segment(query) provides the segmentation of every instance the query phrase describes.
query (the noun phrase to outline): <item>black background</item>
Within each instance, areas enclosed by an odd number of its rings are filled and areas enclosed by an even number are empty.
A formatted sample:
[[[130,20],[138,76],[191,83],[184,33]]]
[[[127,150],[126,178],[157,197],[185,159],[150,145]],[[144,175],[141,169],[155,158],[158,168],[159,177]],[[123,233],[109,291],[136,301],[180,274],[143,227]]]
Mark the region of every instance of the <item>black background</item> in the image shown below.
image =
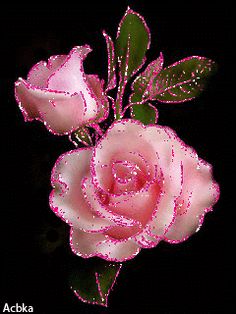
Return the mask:
[[[233,109],[234,105],[233,68],[235,57],[233,53],[233,30],[232,7],[226,2],[207,6],[200,2],[189,2],[185,4],[144,0],[146,1],[116,1],[108,3],[101,1],[96,4],[89,1],[75,4],[66,3],[46,4],[38,3],[24,5],[20,3],[16,6],[11,5],[0,12],[1,18],[0,36],[1,42],[1,65],[0,70],[1,144],[3,161],[1,165],[1,223],[4,267],[2,276],[1,311],[5,302],[13,305],[17,302],[32,305],[36,313],[128,313],[132,310],[136,313],[203,313],[233,313],[233,238],[234,230],[235,192],[230,192],[230,187],[236,187],[232,176],[235,169],[232,156],[235,139],[233,133]],[[66,54],[75,45],[88,44],[94,49],[85,62],[85,68],[88,73],[98,73],[101,77],[106,78],[106,48],[101,32],[104,28],[114,39],[118,24],[128,4],[136,11],[144,16],[151,30],[152,36],[152,44],[148,54],[149,61],[157,57],[161,50],[164,54],[166,66],[187,56],[196,55],[206,56],[216,61],[219,67],[217,75],[213,78],[207,90],[197,100],[177,105],[158,105],[160,117],[158,123],[172,127],[185,142],[194,147],[202,158],[214,165],[214,178],[219,182],[221,189],[221,196],[213,212],[207,215],[202,229],[189,240],[179,245],[172,245],[163,242],[151,250],[144,250],[133,260],[125,264],[110,297],[108,309],[81,303],[68,288],[65,270],[68,258],[72,258],[66,239],[65,246],[53,250],[63,237],[59,230],[63,230],[68,238],[68,229],[50,210],[48,204],[48,195],[50,191],[50,172],[58,155],[74,147],[66,138],[53,136],[39,122],[24,123],[23,118],[15,102],[12,83],[20,76],[25,77],[32,64],[56,54]]]

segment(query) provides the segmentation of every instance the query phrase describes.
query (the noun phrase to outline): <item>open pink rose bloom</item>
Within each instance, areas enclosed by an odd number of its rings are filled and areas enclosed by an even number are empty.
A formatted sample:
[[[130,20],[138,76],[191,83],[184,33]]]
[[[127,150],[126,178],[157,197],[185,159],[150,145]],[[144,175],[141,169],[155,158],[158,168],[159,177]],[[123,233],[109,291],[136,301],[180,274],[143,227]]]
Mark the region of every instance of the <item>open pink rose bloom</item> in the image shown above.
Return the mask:
[[[96,256],[113,261],[124,261],[132,258],[138,254],[141,248],[154,248],[162,239],[171,243],[177,243],[185,240],[200,228],[206,213],[210,211],[217,200],[219,195],[219,187],[212,177],[212,169],[210,165],[198,157],[195,151],[180,140],[172,129],[158,125],[145,126],[137,121],[129,119],[114,122],[95,147],[77,149],[63,154],[57,161],[52,173],[52,184],[54,188],[50,196],[50,206],[54,212],[71,226],[71,235],[70,242],[73,252],[85,258]]]
[[[51,132],[58,135],[69,134],[86,124],[91,124],[105,119],[107,115],[107,100],[103,92],[103,82],[95,75],[85,75],[83,68],[83,62],[87,55],[92,50],[87,46],[80,46],[72,49],[68,56],[64,55],[59,55],[49,58],[48,63],[42,61],[36,64],[30,71],[26,80],[19,78],[15,85],[15,92],[17,101],[26,121],[31,121],[34,119],[42,121]]]

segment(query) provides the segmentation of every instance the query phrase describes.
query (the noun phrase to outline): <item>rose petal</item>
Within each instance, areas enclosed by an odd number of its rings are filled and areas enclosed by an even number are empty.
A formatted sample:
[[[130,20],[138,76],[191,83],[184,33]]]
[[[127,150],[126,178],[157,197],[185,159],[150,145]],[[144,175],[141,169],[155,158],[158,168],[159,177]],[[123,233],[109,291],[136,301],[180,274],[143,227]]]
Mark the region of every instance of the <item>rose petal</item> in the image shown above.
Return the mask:
[[[69,92],[72,94],[76,92],[78,93],[82,90],[86,91],[87,87],[85,82],[86,78],[83,67],[83,62],[87,55],[91,50],[89,46],[82,46],[73,48],[67,57],[65,61],[48,79],[48,88],[56,90]]]
[[[117,214],[123,215],[126,217],[134,219],[140,222],[143,226],[151,219],[153,211],[156,208],[160,192],[160,188],[158,183],[154,182],[149,184],[139,191],[135,193],[128,193],[124,195],[113,195],[115,196],[110,195],[109,204],[109,209],[113,212]]]
[[[103,83],[99,78],[97,75],[89,74],[90,75],[86,75],[86,79],[88,83],[98,99],[102,99],[100,98],[104,97],[103,87]]]
[[[121,161],[117,160],[111,164],[113,178],[114,178],[111,190],[112,195],[113,194],[126,194],[126,192],[135,192],[140,190],[145,184],[148,179],[148,177],[146,173],[148,169],[142,169],[135,163],[134,163],[127,161]]]
[[[112,227],[108,230],[106,231],[106,235],[107,235],[113,238],[118,240],[127,239],[133,236],[141,231],[141,226],[137,225],[134,226],[127,227],[123,227],[117,226]]]
[[[139,253],[140,249],[137,244],[132,241],[126,240],[119,241],[108,237],[103,234],[92,234],[86,233],[77,229],[71,228],[70,244],[73,252],[78,255],[84,258],[88,258],[90,257],[97,256],[109,261],[113,261],[120,262],[131,259]]]
[[[149,226],[146,227],[146,228],[142,230],[142,232],[136,235],[132,236],[132,239],[142,248],[152,248],[156,246],[162,240],[160,237],[159,239],[151,237],[150,235]],[[107,232],[109,232],[113,229],[111,229]]]
[[[50,106],[45,107],[43,111],[41,108],[40,113],[42,118],[46,124],[48,128],[54,133],[59,134],[68,134],[76,131],[79,127],[89,123],[96,117],[96,113],[92,112],[89,108],[84,98],[82,93],[76,94],[71,96],[67,99],[52,101],[50,101]]]
[[[199,229],[203,221],[204,214],[210,210],[217,200],[219,195],[219,188],[217,184],[212,180],[212,175],[211,166],[205,163],[200,160],[197,167],[195,163],[192,163],[192,165],[184,165],[183,176],[184,185],[183,186],[183,191],[179,200],[177,208],[177,214],[176,219],[171,227],[165,236],[166,241],[174,242],[180,242],[185,240],[191,235]]]
[[[133,226],[139,224],[134,220],[121,215],[117,215],[117,214],[112,212],[107,205],[102,204],[102,200],[101,199],[99,200],[98,194],[98,190],[96,194],[95,188],[91,181],[92,180],[85,177],[83,180],[82,188],[84,195],[85,198],[88,203],[93,210],[93,212],[97,214],[99,217],[104,218],[115,223],[116,225],[121,226]]]
[[[201,170],[198,169],[200,161],[196,153],[192,148],[188,146],[178,138],[174,131],[168,128],[164,127],[163,130],[169,137],[164,143],[153,143],[158,151],[158,155],[161,156],[159,160],[160,161],[164,176],[163,190],[158,209],[150,224],[151,235],[158,237],[162,237],[165,233],[168,239],[171,235],[175,241],[180,241],[185,239],[197,229],[203,213],[206,208],[213,204],[212,199],[210,195],[213,191],[210,192],[212,183],[212,178],[208,166],[201,165]],[[191,206],[190,205],[193,201],[194,195],[198,195],[199,200],[204,203],[204,199],[207,200],[205,207],[200,205],[198,214],[192,209],[189,214],[189,219],[191,222],[182,214],[180,218],[180,207],[183,212],[190,210]],[[205,186],[205,192],[208,194],[204,196],[204,179],[210,186]],[[196,186],[199,186],[199,190],[195,193]],[[170,146],[172,149],[172,153],[170,156]],[[150,129],[151,132],[155,131]]]
[[[161,239],[165,233],[172,224],[176,216],[176,210],[175,197],[171,196],[168,192],[162,192],[160,196],[160,198],[156,207],[156,210],[153,215],[150,222],[148,223],[149,229],[149,235],[157,239]]]
[[[81,185],[83,176],[89,176],[91,154],[92,154],[91,148],[84,149],[78,149],[67,153],[61,156],[56,163],[52,173],[52,177],[51,181],[54,188],[50,196],[50,205],[52,210],[61,218],[76,228],[79,228],[88,232],[96,232],[108,229],[113,223],[98,217],[93,213],[84,198]]]
[[[100,122],[104,120],[108,117],[109,109],[109,103],[107,98],[104,94],[104,81],[99,79],[100,78],[96,75],[86,75],[87,82],[93,92],[97,98],[97,109],[98,113],[96,118],[95,121],[96,123]]]
[[[40,118],[40,109],[47,106],[51,106],[49,101],[56,100],[60,100],[69,99],[69,97],[66,93],[43,89],[37,88],[33,86],[23,79],[19,78],[15,85],[15,93],[16,99],[23,114],[26,121],[30,121],[36,118]]]
[[[48,88],[53,90],[64,91],[68,92],[72,95],[76,93],[80,94],[81,92],[87,107],[89,114],[95,117],[101,111],[100,105],[100,101],[96,97],[95,93],[93,92],[92,88],[89,88],[89,84],[87,81],[87,77],[84,72],[83,65],[83,61],[87,55],[91,50],[88,46],[82,46],[73,48],[65,61],[62,66],[58,68],[56,72],[51,75],[48,80]]]
[[[185,151],[186,145],[181,148],[182,141],[180,141],[174,131],[167,127],[157,125],[155,126],[150,126],[146,127],[142,134],[143,139],[149,144],[156,153],[156,156],[158,160],[158,165],[163,177],[165,188],[165,190],[168,190],[168,194],[170,194],[177,197],[180,194],[182,186],[182,158],[185,158]]]
[[[32,85],[33,85],[37,87],[46,88],[48,87],[48,83],[47,81],[49,77],[50,76],[63,64],[66,58],[66,55],[56,55],[58,56],[53,56],[49,58],[48,63],[41,61],[32,67],[27,77],[27,81]]]

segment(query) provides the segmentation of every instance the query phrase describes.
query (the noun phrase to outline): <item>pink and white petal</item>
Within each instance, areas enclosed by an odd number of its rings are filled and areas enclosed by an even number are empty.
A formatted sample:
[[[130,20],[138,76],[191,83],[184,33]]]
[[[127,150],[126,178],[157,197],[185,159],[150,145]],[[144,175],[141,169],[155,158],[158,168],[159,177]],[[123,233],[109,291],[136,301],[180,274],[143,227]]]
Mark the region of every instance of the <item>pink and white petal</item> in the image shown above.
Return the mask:
[[[149,226],[147,226],[142,232],[136,235],[132,236],[132,239],[142,248],[152,248],[158,245],[158,243],[162,240],[161,236],[160,238],[155,238],[150,236]],[[109,232],[111,230],[110,228]]]
[[[151,218],[154,211],[157,205],[160,193],[160,188],[157,182],[152,182],[154,183],[147,184],[147,186],[139,191],[135,193],[130,193],[119,195],[110,195],[109,203],[108,205],[111,212],[133,219],[139,222],[144,226]]]
[[[103,81],[101,81],[97,75],[92,74],[88,74],[87,76],[86,74],[86,78],[89,85],[95,94],[98,99],[102,99],[100,98],[104,97],[103,86]]]
[[[112,227],[104,233],[107,235],[113,238],[118,240],[127,239],[134,236],[136,234],[140,233],[142,229],[143,228],[139,225],[135,225],[135,226],[126,227],[120,226],[116,226]]]
[[[27,81],[31,84],[37,87],[44,88],[48,87],[47,86],[47,82],[48,76],[49,71],[47,67],[47,63],[43,61],[40,61],[31,68],[29,72],[27,77]]]
[[[207,164],[205,165],[200,162],[199,168],[192,173],[192,178],[187,170],[186,180],[181,198],[181,203],[179,207],[177,207],[177,215],[175,221],[171,227],[165,235],[165,239],[170,242],[175,243],[181,242],[187,239],[191,235],[195,232],[198,231],[203,222],[204,215],[211,210],[213,205],[217,202],[219,195],[219,186],[212,180],[211,167]]]
[[[42,119],[45,123],[48,129],[55,134],[60,135],[69,134],[76,130],[80,127],[90,122],[96,117],[96,113],[92,114],[92,111],[87,110],[88,106],[84,98],[82,93],[78,93],[80,94],[75,94],[62,100],[49,100],[49,106],[42,107],[40,111],[40,115]]]
[[[96,119],[93,120],[96,122],[100,122],[104,120],[108,117],[109,109],[109,103],[107,98],[104,94],[104,88],[103,90],[104,85],[104,81],[99,79],[100,78],[96,75],[86,75],[87,83],[89,84],[90,88],[93,92],[95,95],[97,99],[97,114]]]
[[[185,151],[186,147],[182,148],[175,133],[169,128],[157,125],[159,126],[152,126],[146,127],[143,133],[143,138],[152,148],[156,152],[156,156],[158,160],[159,169],[162,173],[163,178],[164,182],[164,190],[168,191],[169,194],[176,197],[180,194],[182,186],[182,159],[185,158]]]
[[[211,182],[211,172],[208,166],[202,163],[200,168],[200,161],[196,153],[192,148],[188,146],[178,138],[174,131],[165,127],[163,129],[170,139],[166,139],[160,145],[160,142],[154,142],[156,149],[159,153],[161,166],[163,170],[163,174],[164,180],[162,190],[163,195],[160,200],[160,204],[158,205],[158,209],[150,224],[151,229],[151,233],[159,237],[171,231],[177,220],[180,209],[183,211],[185,206],[179,207],[180,199],[184,200],[186,206],[193,197],[193,190],[195,186],[198,186],[198,182],[202,182],[199,187],[204,185],[204,180],[200,179],[205,177],[205,182]],[[204,200],[204,196],[200,196],[200,200]],[[200,190],[198,197],[203,193]],[[183,227],[182,231],[185,232]],[[150,142],[152,137],[150,136]],[[170,152],[170,147],[171,149],[171,155]]]
[[[65,61],[48,79],[48,88],[62,91],[66,91],[72,94],[77,93],[81,91],[85,93],[88,88],[86,82],[87,80],[85,72],[84,74],[83,63],[84,59],[91,50],[88,46],[82,46],[73,48],[67,57]]]
[[[147,174],[148,170],[149,169],[144,169],[140,168],[138,164],[128,161],[123,161],[116,160],[118,161],[113,162],[111,166],[112,170],[112,174],[114,179],[113,182],[112,193],[117,195],[118,194],[127,194],[127,192],[136,192],[142,189],[146,182],[149,178]]]
[[[51,178],[51,182],[53,186],[59,183],[64,182],[68,187],[71,186],[78,189],[78,186],[81,186],[82,180],[85,176],[89,176],[90,170],[90,162],[93,148],[89,147],[85,148],[81,148],[69,151],[61,155],[57,160],[52,171]]]
[[[50,206],[54,213],[64,220],[70,225],[88,232],[99,232],[107,230],[113,224],[107,220],[97,217],[91,210],[84,197],[81,186],[83,177],[88,175],[90,170],[91,148],[87,148],[85,149],[78,149],[67,153],[59,157],[52,171],[51,183],[54,188],[50,196]]]
[[[108,261],[122,262],[134,258],[138,254],[140,250],[139,246],[132,241],[126,240],[119,241],[111,238],[103,234],[92,234],[86,233],[77,229],[72,228],[71,231],[70,242],[72,250],[75,254],[84,258],[89,258],[95,256],[102,258]]]
[[[182,163],[183,167],[182,168],[182,175],[183,185],[181,193],[181,197],[186,200],[186,196],[194,191],[195,188],[199,187],[199,185],[204,184],[211,182],[212,182],[212,169],[211,165],[200,159],[193,149],[189,148],[188,147],[187,152],[187,153],[184,157]]]
[[[115,223],[115,225],[120,226],[126,226],[124,227],[134,226],[138,224],[135,220],[126,217],[112,212],[107,205],[103,204],[101,198],[107,197],[100,194],[100,201],[98,195],[99,191],[96,191],[94,186],[92,183],[91,179],[84,177],[82,185],[82,189],[84,194],[84,197],[94,213],[99,217],[100,217]]]
[[[58,56],[53,56],[49,58],[48,63],[43,61],[41,61],[32,67],[27,77],[27,81],[32,85],[36,86],[37,87],[46,88],[48,87],[48,83],[47,81],[50,76],[63,64],[67,56],[65,55],[56,55]]]
[[[83,64],[84,59],[91,50],[88,46],[82,46],[73,48],[64,63],[48,79],[48,88],[50,89],[69,92],[71,95],[78,94],[82,93],[84,100],[86,104],[86,113],[91,119],[97,116],[101,110],[100,105],[100,100],[96,98],[96,96],[92,89],[89,85],[86,74],[84,73]]]
[[[88,258],[96,255],[97,253],[97,247],[99,242],[102,241],[106,240],[105,235],[101,233],[91,234],[93,233],[87,233],[75,228],[71,228],[70,235],[70,243],[72,251],[77,255],[78,255],[84,258]]]
[[[149,144],[142,137],[144,126],[136,120],[126,119],[128,120],[123,119],[122,121],[118,121],[112,124],[112,125],[97,145],[96,149],[94,150],[94,154],[92,162],[94,183],[98,185],[104,190],[109,191],[111,187],[112,179],[113,181],[112,174],[111,164],[117,160],[124,160],[132,162],[137,162],[140,167],[140,160],[139,155],[144,158],[149,167],[150,177],[154,178],[156,171],[157,158],[155,152]],[[146,164],[144,168],[147,168]]]
[[[15,96],[19,106],[23,114],[26,121],[31,121],[35,118],[41,118],[40,114],[40,110],[48,106],[52,107],[51,106],[50,101],[54,100],[63,100],[70,99],[67,93],[37,88],[33,86],[23,79],[19,78],[15,85]]]
[[[167,230],[168,230],[173,223],[176,217],[176,206],[175,197],[171,196],[168,192],[162,192],[158,201],[158,203],[155,210],[150,222],[148,222],[148,232],[150,236],[156,239],[162,239]]]

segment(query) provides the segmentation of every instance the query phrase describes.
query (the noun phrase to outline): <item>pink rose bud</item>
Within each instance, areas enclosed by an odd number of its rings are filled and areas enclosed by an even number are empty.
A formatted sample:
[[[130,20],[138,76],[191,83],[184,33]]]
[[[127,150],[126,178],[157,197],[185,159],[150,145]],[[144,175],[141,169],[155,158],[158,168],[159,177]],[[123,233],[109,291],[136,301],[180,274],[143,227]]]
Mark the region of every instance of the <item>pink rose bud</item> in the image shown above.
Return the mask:
[[[123,261],[133,258],[141,249],[154,247],[162,240],[172,243],[178,243],[185,240],[200,228],[203,222],[204,215],[211,210],[213,205],[217,202],[219,195],[219,186],[213,179],[211,166],[200,158],[194,150],[179,139],[175,132],[170,128],[157,125],[145,126],[136,120],[123,120],[113,123],[95,147],[83,148],[71,151],[61,156],[56,163],[52,172],[52,184],[54,188],[50,196],[50,206],[54,212],[71,226],[71,235],[70,242],[73,252],[85,258],[97,256],[110,261]]]
[[[42,61],[36,64],[30,71],[26,80],[19,78],[15,84],[15,94],[17,101],[26,121],[38,120],[42,122],[46,125],[47,129],[57,135],[69,134],[82,126],[102,121],[107,117],[108,103],[103,91],[103,82],[95,75],[88,75],[84,73],[83,62],[87,55],[91,50],[89,46],[80,46],[72,49],[68,56],[64,55],[53,56],[49,58],[48,63]]]

